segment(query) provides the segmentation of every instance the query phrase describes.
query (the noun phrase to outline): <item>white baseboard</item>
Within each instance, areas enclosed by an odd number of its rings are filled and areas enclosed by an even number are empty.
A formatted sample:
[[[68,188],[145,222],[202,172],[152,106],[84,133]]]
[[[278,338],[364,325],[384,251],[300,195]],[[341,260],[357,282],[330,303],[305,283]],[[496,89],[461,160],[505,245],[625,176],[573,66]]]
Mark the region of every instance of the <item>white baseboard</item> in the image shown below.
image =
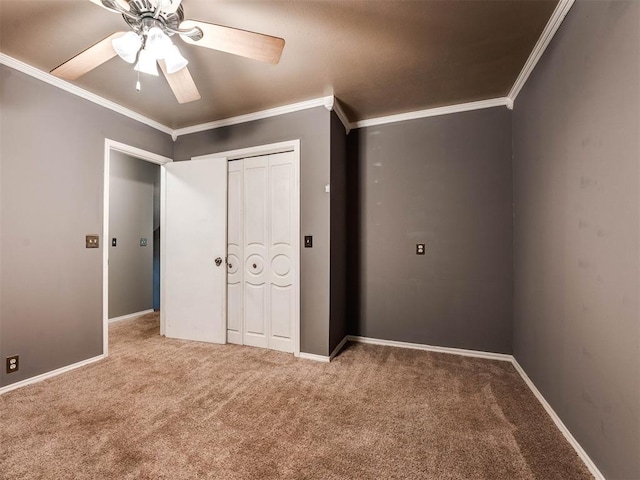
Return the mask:
[[[329,356],[329,359],[332,360],[342,349],[349,339],[349,337],[347,334],[342,340],[334,349]]]
[[[0,389],[0,395],[19,388],[32,384],[37,383],[56,376],[70,371],[79,368],[106,358],[105,355],[102,354],[95,357],[90,358],[61,368],[20,381],[1,388]]]
[[[341,342],[334,349],[329,356],[326,356],[308,353],[302,352],[299,353],[298,357],[304,359],[312,360],[326,363],[331,362],[332,359],[337,355],[347,342],[350,336],[345,336]]]
[[[356,336],[349,335],[347,340],[352,342],[378,345],[421,350],[439,353],[443,353],[503,361],[512,361],[512,355],[496,353],[447,347],[434,346],[422,344],[388,340],[377,339],[368,337]]]
[[[396,341],[378,339],[366,337],[348,335],[346,340],[361,343],[413,349],[488,359],[511,362],[516,370],[546,411],[561,432],[593,475],[596,480],[606,480],[604,476],[599,470],[591,459],[561,420],[547,401],[519,364],[513,355],[445,347],[440,347],[428,345]]]
[[[121,316],[112,318],[109,319],[108,322],[111,323],[117,322],[130,319],[154,312],[153,308],[146,310]]]
[[[302,352],[300,352],[299,357],[300,358],[310,360],[327,363],[330,362],[330,357],[326,356],[308,353]]]
[[[414,349],[439,353],[443,353],[480,358],[511,362],[514,367],[561,432],[597,480],[606,480],[595,464],[573,436],[517,361],[512,355],[436,346],[348,335],[340,343],[329,356],[300,352],[299,358],[327,363],[343,348],[347,341],[393,347]],[[106,355],[100,355],[95,357],[49,372],[0,388],[0,395],[19,388],[48,379],[86,365],[102,360]],[[153,310],[130,315],[129,318],[147,313]],[[113,320],[124,320],[123,316]]]
[[[553,409],[514,357],[512,357],[512,364],[517,371],[549,415],[555,424],[585,464],[589,470],[594,476],[596,480],[605,480],[605,478],[578,442],[573,436]]]

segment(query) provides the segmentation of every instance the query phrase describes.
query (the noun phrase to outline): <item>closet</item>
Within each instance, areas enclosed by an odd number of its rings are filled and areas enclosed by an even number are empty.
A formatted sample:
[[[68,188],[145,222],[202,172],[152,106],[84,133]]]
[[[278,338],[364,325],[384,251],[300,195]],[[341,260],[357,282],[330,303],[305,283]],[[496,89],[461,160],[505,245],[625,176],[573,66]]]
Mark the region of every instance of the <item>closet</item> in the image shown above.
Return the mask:
[[[293,151],[259,156],[229,161],[228,168],[227,268],[227,342],[272,349],[287,352],[295,352],[294,337],[298,320],[297,291],[298,271],[297,244],[298,220],[296,173]]]

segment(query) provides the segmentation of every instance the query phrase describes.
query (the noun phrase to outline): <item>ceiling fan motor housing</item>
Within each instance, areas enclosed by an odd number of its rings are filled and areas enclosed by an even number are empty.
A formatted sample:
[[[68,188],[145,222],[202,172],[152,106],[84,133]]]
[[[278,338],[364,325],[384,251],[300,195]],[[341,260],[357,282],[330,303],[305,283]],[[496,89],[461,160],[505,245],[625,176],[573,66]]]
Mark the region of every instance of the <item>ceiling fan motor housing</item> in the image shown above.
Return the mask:
[[[124,19],[136,33],[146,33],[150,27],[156,26],[160,28],[169,36],[173,35],[184,19],[184,12],[181,4],[175,12],[168,13],[160,10],[156,16],[156,7],[148,0],[131,0],[129,3],[129,12],[131,15],[123,15]]]

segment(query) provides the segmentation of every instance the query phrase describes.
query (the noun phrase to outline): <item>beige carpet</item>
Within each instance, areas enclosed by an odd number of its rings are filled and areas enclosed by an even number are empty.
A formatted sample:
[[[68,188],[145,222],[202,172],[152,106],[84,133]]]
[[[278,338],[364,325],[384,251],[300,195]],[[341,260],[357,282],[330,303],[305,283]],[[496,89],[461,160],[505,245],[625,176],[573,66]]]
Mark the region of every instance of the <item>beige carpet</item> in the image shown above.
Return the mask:
[[[5,479],[345,479],[582,479],[593,478],[509,363],[386,347],[351,344],[330,364],[298,359],[290,355],[249,347],[208,345],[160,338],[157,315],[151,314],[136,320],[120,322],[110,327],[111,356],[106,360],[0,396],[0,478]]]

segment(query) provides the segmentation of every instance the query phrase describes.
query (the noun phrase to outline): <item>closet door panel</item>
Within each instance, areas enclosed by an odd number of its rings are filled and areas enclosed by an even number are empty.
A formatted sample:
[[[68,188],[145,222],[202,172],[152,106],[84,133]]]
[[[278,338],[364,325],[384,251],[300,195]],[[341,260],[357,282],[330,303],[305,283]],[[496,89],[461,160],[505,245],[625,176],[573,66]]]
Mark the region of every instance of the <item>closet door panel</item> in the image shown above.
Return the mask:
[[[269,234],[269,188],[269,173],[267,157],[244,158],[244,313],[244,344],[268,348],[268,316],[270,311],[268,290],[269,274],[268,256]]]
[[[293,165],[272,163],[270,172],[271,176],[271,238],[272,246],[279,245],[291,245],[291,215],[292,185],[294,178]],[[278,161],[277,157],[274,162]]]
[[[271,285],[271,336],[274,341],[290,341],[292,334],[292,328],[293,312],[292,308],[293,294],[293,290],[291,286],[284,287],[280,287],[276,285]]]
[[[242,344],[243,326],[243,251],[244,247],[243,232],[243,186],[244,182],[243,165],[243,160],[229,162],[228,171],[228,214],[227,223],[228,233],[227,256],[227,339],[229,343]]]
[[[256,337],[264,337],[266,333],[264,318],[264,314],[266,302],[266,297],[265,292],[266,288],[265,284],[259,285],[246,284],[245,289],[245,340],[247,340],[247,336]],[[248,339],[251,343],[246,344],[255,344],[256,339],[252,340]]]
[[[272,154],[269,159],[270,189],[270,223],[271,241],[269,250],[270,260],[270,277],[271,325],[269,341],[269,348],[289,352],[294,352],[293,337],[293,327],[295,303],[294,292],[295,267],[293,245],[294,198],[295,188],[295,174],[292,153]]]

